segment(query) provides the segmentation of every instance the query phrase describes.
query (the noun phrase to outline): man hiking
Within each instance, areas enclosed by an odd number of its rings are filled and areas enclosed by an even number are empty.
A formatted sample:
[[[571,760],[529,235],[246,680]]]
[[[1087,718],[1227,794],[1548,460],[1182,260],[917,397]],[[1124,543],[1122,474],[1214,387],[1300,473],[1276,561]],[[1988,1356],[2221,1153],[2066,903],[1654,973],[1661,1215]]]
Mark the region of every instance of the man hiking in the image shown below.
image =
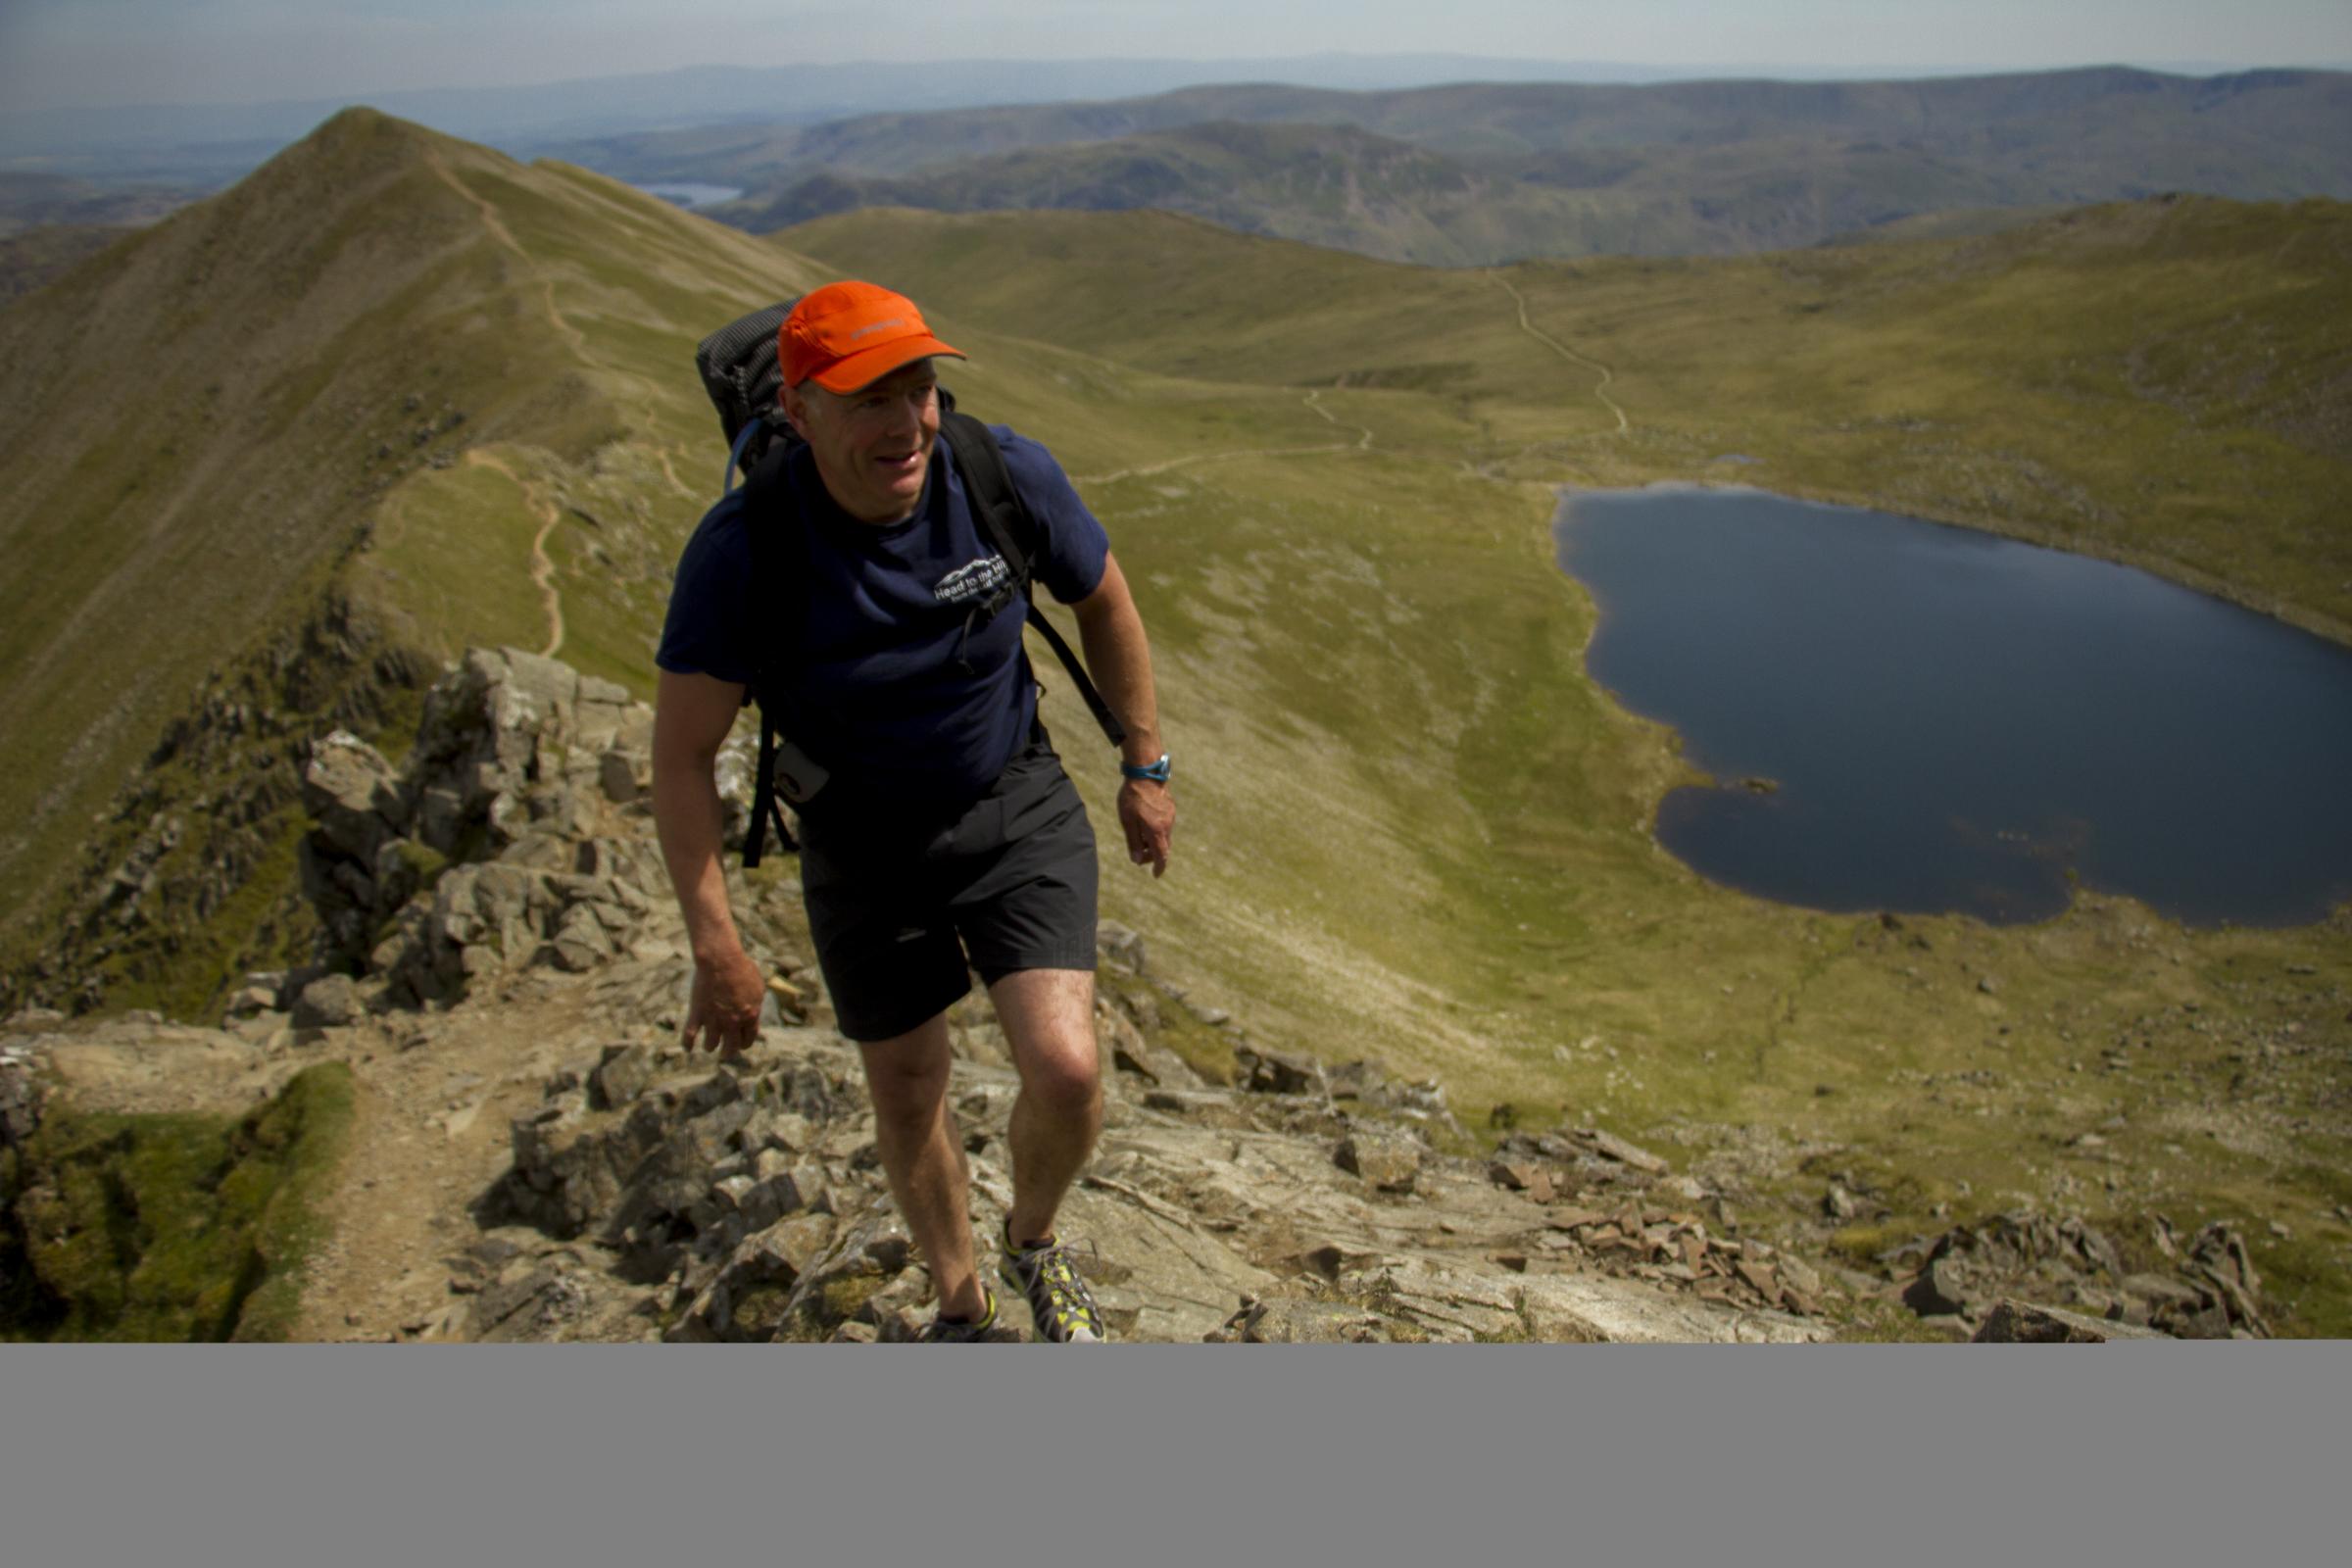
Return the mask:
[[[682,1039],[732,1054],[756,1039],[764,982],[731,921],[721,864],[723,817],[713,761],[752,687],[791,745],[790,790],[799,808],[805,906],[841,1030],[861,1052],[889,1186],[937,1290],[938,1314],[921,1338],[952,1343],[998,1337],[998,1299],[976,1270],[962,1141],[946,1102],[952,1056],[945,1009],[968,991],[967,961],[987,986],[1020,1076],[1008,1134],[1015,1196],[1001,1238],[1000,1278],[1026,1298],[1040,1339],[1102,1342],[1102,1317],[1054,1232],[1056,1210],[1101,1130],[1102,1093],[1093,1013],[1098,883],[1095,840],[1083,807],[1039,720],[1018,595],[1005,605],[1006,564],[975,515],[974,485],[941,436],[936,358],[964,356],[932,335],[912,301],[866,282],[839,282],[808,294],[778,332],[782,414],[802,438],[764,501],[736,489],[703,517],[679,564],[659,655],[653,801],[662,853],[686,919],[696,969]],[[1118,813],[1132,860],[1165,872],[1174,818],[1144,628],[1105,535],[1046,448],[998,427],[993,432],[1014,490],[1038,530],[1028,570],[1077,615],[1087,666],[1125,730]],[[752,530],[792,564],[778,593],[755,594]],[[783,658],[767,647],[780,624],[794,628]]]

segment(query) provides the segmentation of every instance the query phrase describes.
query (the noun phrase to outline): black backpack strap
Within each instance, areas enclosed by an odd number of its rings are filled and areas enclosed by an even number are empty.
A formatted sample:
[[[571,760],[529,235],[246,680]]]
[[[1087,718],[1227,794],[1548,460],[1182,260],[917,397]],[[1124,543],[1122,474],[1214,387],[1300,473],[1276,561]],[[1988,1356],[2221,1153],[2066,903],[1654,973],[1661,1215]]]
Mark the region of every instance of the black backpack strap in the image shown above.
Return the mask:
[[[1031,598],[1031,564],[1039,528],[1013,483],[994,435],[980,419],[944,407],[939,430],[950,446],[983,530],[1008,566],[1010,577],[977,612],[983,618],[1005,607],[1016,594],[1024,603],[1027,622],[1044,635],[1110,743],[1116,748],[1126,740],[1124,728],[1087,674],[1079,658]]]
[[[746,836],[741,862],[746,869],[757,868],[763,857],[766,832],[772,822],[781,851],[796,854],[800,847],[785,820],[775,787],[777,729],[763,703],[760,708],[760,733],[751,817]]]
[[[760,731],[751,812],[741,862],[746,869],[757,868],[763,857],[767,829],[773,824],[780,850],[796,853],[800,846],[786,823],[774,784],[778,730],[764,694],[779,690],[777,663],[798,642],[799,612],[805,607],[789,569],[789,554],[800,520],[786,502],[790,494],[784,471],[791,455],[789,442],[772,441],[751,468],[741,499],[750,552],[753,602],[771,619],[766,626],[763,661],[750,696],[760,706]]]

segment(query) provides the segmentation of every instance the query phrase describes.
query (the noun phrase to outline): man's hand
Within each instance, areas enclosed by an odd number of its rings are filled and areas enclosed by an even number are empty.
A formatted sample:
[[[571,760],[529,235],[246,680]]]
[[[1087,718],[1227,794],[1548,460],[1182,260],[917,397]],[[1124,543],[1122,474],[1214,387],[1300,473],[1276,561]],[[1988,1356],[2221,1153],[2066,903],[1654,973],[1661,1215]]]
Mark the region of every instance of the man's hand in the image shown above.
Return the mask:
[[[1127,841],[1131,859],[1137,864],[1151,864],[1155,878],[1164,874],[1169,858],[1176,810],[1166,786],[1152,781],[1129,779],[1124,782],[1117,798],[1117,810]]]
[[[681,1034],[681,1044],[691,1053],[699,1031],[706,1047],[731,1056],[749,1048],[757,1038],[765,990],[760,971],[740,946],[710,961],[697,958],[691,1001]]]

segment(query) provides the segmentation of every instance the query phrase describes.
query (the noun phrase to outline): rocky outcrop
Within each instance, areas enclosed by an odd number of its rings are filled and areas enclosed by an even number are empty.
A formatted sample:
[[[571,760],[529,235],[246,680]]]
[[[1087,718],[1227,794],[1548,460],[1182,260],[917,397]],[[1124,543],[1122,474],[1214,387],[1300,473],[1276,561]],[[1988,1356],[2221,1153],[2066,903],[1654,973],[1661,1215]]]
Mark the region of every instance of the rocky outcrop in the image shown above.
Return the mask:
[[[788,871],[731,878],[739,924],[773,978],[758,1045],[725,1064],[687,1054],[676,1039],[692,969],[650,828],[648,710],[555,662],[513,651],[474,652],[430,691],[416,743],[398,766],[348,733],[328,732],[307,749],[300,785],[313,817],[301,863],[321,935],[316,963],[246,979],[220,1031],[172,1030],[167,1051],[130,1036],[82,1046],[81,1074],[209,1068],[232,1102],[320,1051],[426,1061],[444,1040],[496,1038],[502,1009],[529,997],[567,1021],[561,1037],[531,1039],[529,1070],[508,1078],[507,1166],[469,1204],[473,1233],[446,1257],[445,1305],[401,1326],[420,1338],[472,1340],[886,1341],[909,1338],[930,1313],[930,1281],[888,1199],[858,1054],[835,1031]],[[1329,1064],[1262,1041],[1146,961],[1144,937],[1105,925],[1095,1030],[1106,1080],[1104,1138],[1061,1215],[1116,1338],[1222,1343],[1821,1339],[1851,1281],[1743,1229],[1720,1196],[1659,1155],[1596,1126],[1471,1139],[1436,1083],[1401,1081],[1371,1060]],[[2116,1249],[2081,1221],[2005,1216],[1889,1253],[1916,1304],[1997,1339],[2082,1338],[2077,1319],[2155,1332],[2260,1332],[2253,1267],[2231,1233],[2214,1227],[2187,1246],[2179,1278],[2121,1277]],[[984,1256],[1011,1196],[1004,1127],[1018,1087],[1002,1035],[977,994],[950,1014],[957,1060],[951,1090],[972,1175],[972,1224]],[[0,1127],[22,1118],[34,1075],[0,1061]],[[439,1123],[453,1139],[474,1111],[453,1107]]]
[[[303,796],[317,825],[302,844],[302,882],[322,930],[315,970],[353,974],[368,1007],[447,1004],[485,972],[538,964],[582,973],[626,952],[646,915],[667,900],[644,796],[650,769],[650,713],[619,687],[581,675],[561,662],[514,650],[475,651],[428,692],[416,742],[399,769],[352,734],[333,732],[313,745],[303,774]]]
[[[2079,1217],[2007,1212],[1892,1250],[1883,1261],[1912,1270],[1899,1286],[1899,1299],[1923,1318],[1950,1318],[1975,1331],[1977,1338],[2017,1339],[2029,1336],[2017,1317],[2020,1312],[2057,1313],[2108,1324],[2118,1338],[2134,1329],[2185,1339],[2268,1338],[2271,1332],[2261,1310],[2261,1282],[2242,1240],[2231,1226],[2219,1222],[2206,1226],[2183,1250],[2160,1225],[2157,1249],[2176,1264],[2170,1272],[2129,1271],[2112,1240]],[[2005,1306],[2008,1315],[1995,1333],[1994,1314]],[[2056,1335],[2045,1325],[2032,1334]]]
[[[1493,1184],[1485,1161],[1439,1153],[1408,1125],[1344,1110],[1313,1097],[1212,1088],[1161,1089],[1116,1059],[1133,1022],[1106,996],[1098,1009],[1098,1042],[1111,1067],[1103,1143],[1063,1210],[1063,1223],[1117,1338],[1194,1340],[1806,1340],[1828,1331],[1790,1312],[1672,1290],[1610,1271],[1559,1214]],[[887,1198],[856,1053],[825,1029],[775,1028],[738,1063],[695,1073],[673,1048],[613,1047],[551,1084],[542,1109],[514,1123],[514,1164],[489,1204],[494,1217],[554,1239],[538,1259],[505,1263],[516,1282],[557,1277],[546,1257],[567,1259],[579,1321],[655,1323],[670,1341],[909,1338],[928,1314],[929,1283]],[[1009,1069],[975,1058],[982,1009],[958,1008],[955,1106],[967,1134],[975,1233],[984,1250],[1012,1195],[1002,1131],[1018,1084]],[[508,1335],[515,1295],[482,1291],[438,1327],[449,1338]],[[1660,1225],[1700,1227],[1695,1215],[1658,1213]]]
[[[339,726],[380,728],[431,676],[416,658],[389,644],[344,598],[333,595],[308,619],[270,636],[249,656],[207,679],[184,713],[167,726],[144,764],[96,821],[81,863],[44,910],[41,923],[51,930],[21,966],[0,966],[0,1016],[30,1004],[87,1013],[123,984],[185,991],[189,967],[216,973],[220,949],[231,958],[283,952],[305,940],[305,903],[291,885],[253,897],[254,880],[272,876],[276,857],[301,820],[300,774],[315,735]]]
[[[1973,1338],[1975,1343],[2009,1344],[2100,1344],[2115,1340],[2153,1340],[2167,1337],[2156,1330],[2041,1305],[2005,1299],[1995,1303]]]
[[[25,1144],[39,1125],[45,1090],[34,1071],[31,1050],[11,1044],[0,1046],[0,1152]]]

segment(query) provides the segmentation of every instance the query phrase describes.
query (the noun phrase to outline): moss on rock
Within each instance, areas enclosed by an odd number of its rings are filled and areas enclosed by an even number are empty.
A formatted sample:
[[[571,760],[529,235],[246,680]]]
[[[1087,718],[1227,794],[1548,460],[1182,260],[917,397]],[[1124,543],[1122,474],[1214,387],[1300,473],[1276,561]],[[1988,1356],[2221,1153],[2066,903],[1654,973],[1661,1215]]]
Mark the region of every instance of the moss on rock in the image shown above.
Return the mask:
[[[243,1116],[86,1113],[54,1103],[38,1132],[0,1168],[0,1338],[23,1340],[186,1342],[283,1340],[295,1323],[299,1301],[298,1268],[323,1234],[313,1200],[346,1148],[354,1113],[353,1074],[341,1063],[323,1063],[299,1073],[277,1096]]]

